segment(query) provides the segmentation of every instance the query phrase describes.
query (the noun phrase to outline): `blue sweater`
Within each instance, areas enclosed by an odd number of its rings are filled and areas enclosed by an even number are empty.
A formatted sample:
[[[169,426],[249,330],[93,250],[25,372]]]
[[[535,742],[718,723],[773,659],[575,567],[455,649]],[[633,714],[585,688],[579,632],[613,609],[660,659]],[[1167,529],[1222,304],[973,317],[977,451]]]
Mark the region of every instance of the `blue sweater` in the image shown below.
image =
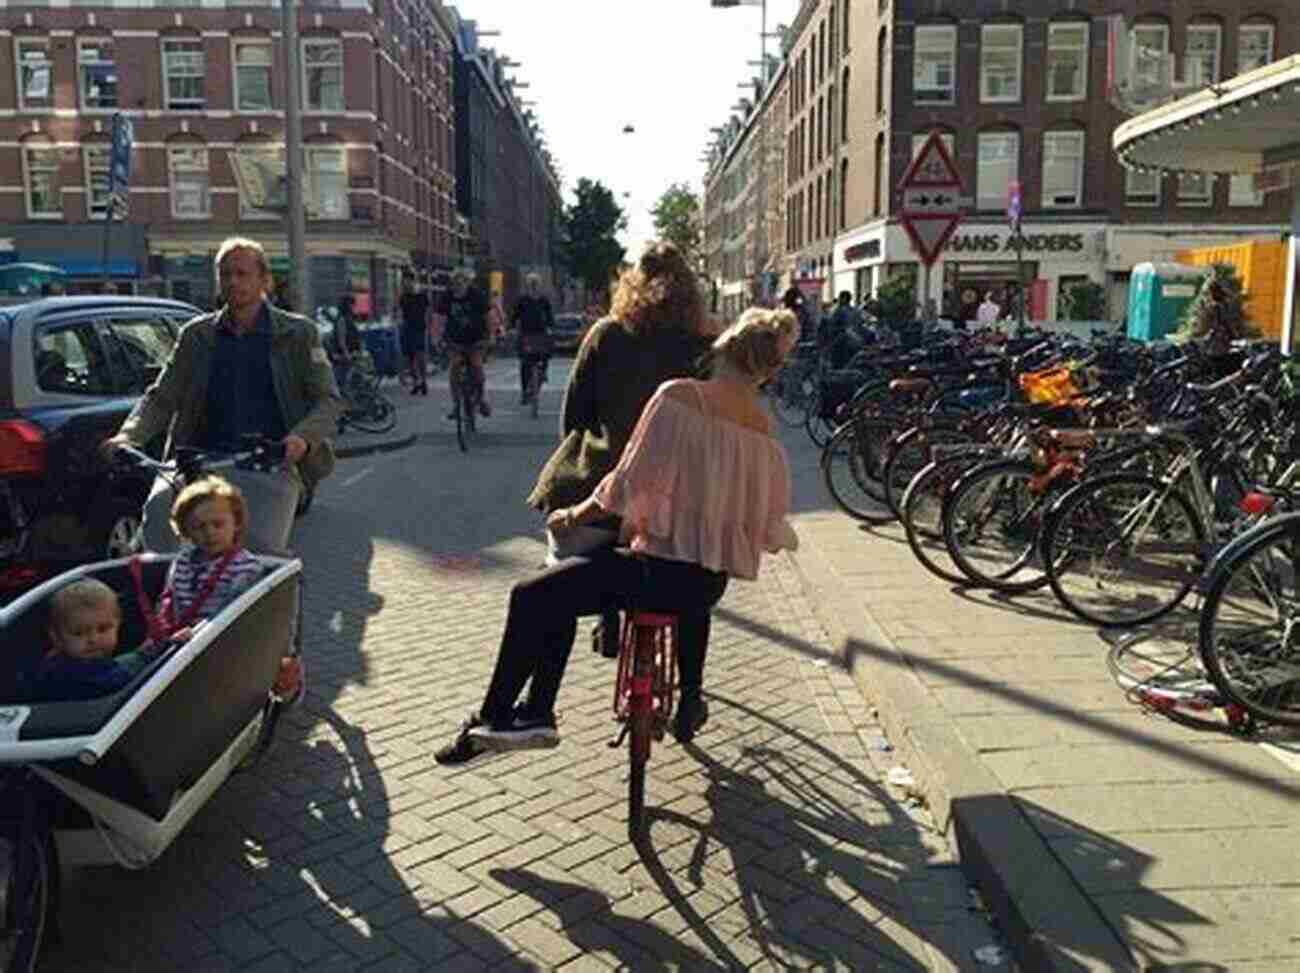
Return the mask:
[[[107,659],[77,659],[62,655],[52,655],[43,659],[37,669],[27,675],[23,685],[23,698],[29,702],[46,702],[87,700],[114,693],[128,685],[153,658],[137,652],[129,652]]]

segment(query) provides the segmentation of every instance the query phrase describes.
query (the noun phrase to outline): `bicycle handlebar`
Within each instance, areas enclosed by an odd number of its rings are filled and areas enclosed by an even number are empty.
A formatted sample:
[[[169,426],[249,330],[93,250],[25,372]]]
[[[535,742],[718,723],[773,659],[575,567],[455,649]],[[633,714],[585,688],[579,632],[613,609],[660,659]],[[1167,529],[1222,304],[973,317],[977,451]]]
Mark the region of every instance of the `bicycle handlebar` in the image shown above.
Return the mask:
[[[234,453],[213,453],[189,447],[179,447],[173,459],[164,461],[155,459],[137,447],[125,444],[115,444],[113,454],[128,459],[131,466],[166,476],[178,474],[189,482],[209,471],[233,467],[244,469],[267,471],[282,464],[286,456],[283,442],[256,435],[246,435],[241,438],[242,449]]]

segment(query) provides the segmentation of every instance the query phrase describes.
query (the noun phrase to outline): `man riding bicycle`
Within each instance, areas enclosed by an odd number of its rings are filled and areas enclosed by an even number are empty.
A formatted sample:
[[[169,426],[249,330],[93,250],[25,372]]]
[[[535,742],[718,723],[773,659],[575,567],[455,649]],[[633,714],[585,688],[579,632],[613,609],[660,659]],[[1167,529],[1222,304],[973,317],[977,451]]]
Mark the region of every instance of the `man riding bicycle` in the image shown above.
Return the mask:
[[[459,268],[452,273],[450,291],[443,295],[435,306],[434,313],[440,319],[441,329],[449,363],[449,379],[454,408],[447,418],[455,420],[461,407],[455,377],[467,363],[469,374],[468,380],[474,383],[479,410],[484,417],[491,416],[491,409],[486,399],[484,383],[483,356],[489,341],[487,296],[473,285],[473,274],[469,269]]]
[[[546,372],[551,350],[551,330],[554,324],[553,312],[550,301],[541,292],[541,276],[535,273],[530,273],[525,276],[526,293],[518,299],[511,317],[511,325],[517,329],[520,366],[520,404],[526,404],[530,399],[529,381],[532,368],[539,363],[542,369],[542,382],[546,381]],[[540,393],[540,387],[534,391]]]

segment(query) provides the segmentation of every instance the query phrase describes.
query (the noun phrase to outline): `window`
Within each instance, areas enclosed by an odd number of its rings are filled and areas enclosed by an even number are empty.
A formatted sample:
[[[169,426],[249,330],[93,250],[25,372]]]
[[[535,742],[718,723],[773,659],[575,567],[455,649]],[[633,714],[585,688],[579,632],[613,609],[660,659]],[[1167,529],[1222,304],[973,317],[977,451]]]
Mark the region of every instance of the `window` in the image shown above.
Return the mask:
[[[271,65],[272,61],[270,41],[265,40],[239,41],[234,42],[235,80],[235,107],[241,111],[268,111],[272,109]]]
[[[1130,206],[1151,207],[1159,206],[1161,199],[1161,177],[1160,172],[1126,169],[1125,192],[1126,204]]]
[[[1201,206],[1210,204],[1212,195],[1212,182],[1210,176],[1206,173],[1181,173],[1178,182],[1178,205]]]
[[[107,212],[109,193],[110,148],[106,143],[84,147],[85,186],[88,217],[93,218],[104,218]]]
[[[847,226],[847,213],[846,202],[849,164],[848,159],[842,159],[840,165],[840,173],[838,193],[839,206],[838,215],[838,227],[842,232]]]
[[[205,63],[203,44],[198,40],[170,41],[163,41],[162,61],[163,69],[165,106],[170,109],[192,110],[203,108],[205,104],[204,91]]]
[[[1256,190],[1253,174],[1236,174],[1230,176],[1229,189],[1229,206],[1238,207],[1255,207],[1262,206],[1264,202],[1264,194]]]
[[[843,52],[847,55],[850,50],[850,12],[851,0],[843,0],[842,31],[842,36]]]
[[[930,136],[930,132],[914,133],[912,137],[911,158],[915,159]],[[953,134],[944,132],[941,136],[944,147],[955,162],[956,158],[955,147],[955,139]]]
[[[1042,207],[1047,208],[1081,207],[1083,199],[1084,132],[1045,132],[1043,146]]]
[[[1087,64],[1089,40],[1089,25],[1083,22],[1051,23],[1048,30],[1047,61],[1047,100],[1052,101],[1080,100],[1086,97],[1087,81]]]
[[[34,361],[38,386],[44,391],[64,393],[101,395],[112,392],[112,375],[91,319],[44,329],[37,334]]]
[[[1132,34],[1133,47],[1167,54],[1169,48],[1169,26],[1161,23],[1139,23],[1134,26]],[[1161,65],[1152,58],[1141,58],[1137,62],[1134,72],[1134,84],[1144,86],[1158,86],[1171,79],[1161,78]]]
[[[1019,134],[1014,132],[988,132],[979,134],[978,145],[977,190],[977,208],[984,210],[1001,209],[1005,206],[1010,183],[1019,177]]]
[[[849,140],[849,91],[850,70],[847,66],[843,69],[841,83],[840,130],[841,141],[846,144]]]
[[[956,48],[956,28],[952,26],[918,26],[915,31],[914,77],[913,81],[914,101],[919,104],[952,104],[955,100]]]
[[[48,43],[45,39],[31,40],[21,38],[16,40],[17,89],[20,109],[27,110],[52,108],[52,64],[50,60]]]
[[[240,214],[242,218],[263,219],[281,219],[283,215],[279,207],[284,203],[282,186],[285,170],[284,146],[253,143],[238,146],[231,160],[237,170],[237,181],[240,193]]]
[[[981,28],[981,61],[980,66],[981,100],[985,102],[1017,102],[1021,96],[1022,27],[1015,24],[987,25]]]
[[[113,41],[107,37],[79,41],[78,47],[79,88],[82,108],[92,110],[117,108],[117,74],[115,65]]]
[[[206,148],[196,146],[170,147],[168,156],[173,216],[177,218],[204,218],[210,214],[210,181],[208,152]]]
[[[1184,78],[1189,82],[1205,85],[1216,83],[1220,77],[1221,49],[1221,28],[1216,24],[1195,24],[1187,26],[1184,66]]]
[[[344,109],[341,41],[308,40],[303,42],[304,110],[320,112],[338,112]]]
[[[1243,73],[1272,62],[1275,28],[1270,24],[1256,23],[1243,25],[1239,29],[1238,60],[1238,72]]]
[[[888,193],[887,186],[888,178],[885,147],[885,137],[882,132],[876,138],[874,154],[875,172],[876,177],[874,186],[873,215],[878,216],[883,215]]]
[[[876,110],[878,115],[885,112],[887,66],[889,49],[888,44],[888,36],[886,28],[881,28],[878,38],[878,45],[876,71]]]
[[[27,204],[27,214],[29,218],[63,218],[62,197],[59,176],[61,153],[59,149],[27,147],[23,151],[25,193]]]
[[[306,149],[305,169],[308,183],[307,188],[311,197],[308,203],[308,212],[316,219],[348,219],[347,167],[345,150],[340,147]]]
[[[128,394],[141,394],[156,380],[171,353],[175,340],[174,333],[165,320],[149,316],[143,316],[136,318],[120,318],[107,321],[101,336],[113,372],[115,392]]]

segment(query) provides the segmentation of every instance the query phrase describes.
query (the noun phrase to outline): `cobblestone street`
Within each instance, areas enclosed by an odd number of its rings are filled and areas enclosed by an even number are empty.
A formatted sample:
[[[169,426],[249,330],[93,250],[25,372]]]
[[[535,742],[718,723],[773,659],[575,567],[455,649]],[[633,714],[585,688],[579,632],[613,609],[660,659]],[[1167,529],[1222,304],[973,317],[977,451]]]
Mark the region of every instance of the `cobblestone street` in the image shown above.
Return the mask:
[[[538,422],[515,414],[510,362],[496,362],[490,381],[498,411],[468,455],[457,452],[440,397],[402,404],[405,422],[420,425],[417,443],[403,451],[343,461],[294,536],[307,567],[308,702],[290,715],[266,761],[221,790],[160,862],[145,871],[79,870],[65,873],[62,945],[50,951],[45,969],[60,971],[631,969],[975,970],[972,949],[993,939],[980,914],[968,910],[966,883],[923,805],[884,779],[897,762],[856,685],[834,662],[789,560],[772,557],[757,584],[732,583],[716,615],[706,680],[712,720],[693,746],[655,745],[648,784],[652,850],[642,855],[626,840],[626,749],[610,750],[613,664],[590,653],[584,625],[561,697],[561,746],[556,750],[482,759],[456,771],[435,766],[431,754],[479,701],[493,662],[510,584],[541,563],[539,519],[521,500],[554,440],[554,390]]]

